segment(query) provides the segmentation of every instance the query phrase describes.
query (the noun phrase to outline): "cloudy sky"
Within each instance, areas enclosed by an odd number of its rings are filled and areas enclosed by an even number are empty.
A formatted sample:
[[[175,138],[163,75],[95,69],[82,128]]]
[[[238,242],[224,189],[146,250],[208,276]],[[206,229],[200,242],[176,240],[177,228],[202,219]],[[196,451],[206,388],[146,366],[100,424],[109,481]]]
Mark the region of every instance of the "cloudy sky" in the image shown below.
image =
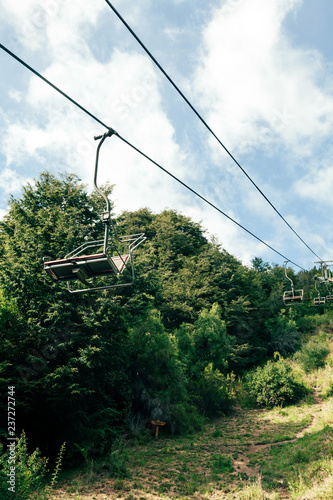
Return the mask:
[[[333,203],[333,34],[332,30],[333,4],[331,0],[154,0],[112,0],[112,4],[131,27],[253,181],[313,251],[323,260],[333,260],[331,218]],[[0,0],[0,42],[127,140],[279,252],[302,267],[310,269],[318,259],[291,231],[170,84],[104,0]],[[101,125],[78,109],[0,49],[0,217],[6,212],[9,196],[20,197],[23,185],[47,170],[57,175],[63,172],[76,173],[92,190],[95,150],[93,136],[106,131]],[[255,255],[271,263],[284,263],[282,258],[176,182],[116,137],[106,140],[101,152],[99,181],[115,183],[114,200],[116,213],[146,206],[157,212],[167,208],[175,209],[201,223],[209,235],[216,235],[224,248],[248,265]]]

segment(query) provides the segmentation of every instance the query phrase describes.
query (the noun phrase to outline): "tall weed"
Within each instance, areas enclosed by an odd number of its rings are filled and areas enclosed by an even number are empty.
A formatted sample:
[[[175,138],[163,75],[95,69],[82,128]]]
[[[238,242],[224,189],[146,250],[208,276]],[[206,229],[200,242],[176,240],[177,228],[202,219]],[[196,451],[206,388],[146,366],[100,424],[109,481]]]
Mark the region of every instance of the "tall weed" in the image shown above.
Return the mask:
[[[300,363],[301,363],[305,371],[308,372],[325,366],[325,360],[330,352],[329,344],[325,341],[320,339],[311,339],[306,343],[302,346],[301,350],[294,355],[294,359]]]
[[[14,498],[18,500],[32,499],[35,491],[42,489],[47,471],[47,465],[48,459],[41,457],[40,451],[37,448],[30,456],[28,452],[27,438],[23,430],[20,437],[17,441],[15,447],[15,461],[12,465],[12,458],[14,455],[10,455],[9,449],[4,452],[0,457],[0,489],[1,499],[5,500]],[[11,465],[14,471],[13,477],[15,478],[13,487],[14,491],[9,489],[10,485],[8,481]]]

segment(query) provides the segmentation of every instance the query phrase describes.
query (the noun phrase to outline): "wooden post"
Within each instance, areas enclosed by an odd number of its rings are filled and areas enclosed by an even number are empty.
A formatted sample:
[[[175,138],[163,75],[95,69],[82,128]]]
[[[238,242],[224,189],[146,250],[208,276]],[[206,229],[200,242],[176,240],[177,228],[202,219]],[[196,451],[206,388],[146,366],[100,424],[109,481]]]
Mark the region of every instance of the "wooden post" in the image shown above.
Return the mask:
[[[158,421],[154,421],[150,422],[155,426],[155,438],[157,438],[159,433],[159,427],[161,426],[165,426],[166,424],[166,422],[164,422],[157,420]]]

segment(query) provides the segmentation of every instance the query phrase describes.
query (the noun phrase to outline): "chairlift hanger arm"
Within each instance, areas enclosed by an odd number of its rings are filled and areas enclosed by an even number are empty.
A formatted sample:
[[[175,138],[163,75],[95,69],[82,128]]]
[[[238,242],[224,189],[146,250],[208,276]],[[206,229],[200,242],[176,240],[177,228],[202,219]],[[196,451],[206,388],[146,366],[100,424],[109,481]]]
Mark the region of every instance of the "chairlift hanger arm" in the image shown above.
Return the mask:
[[[99,155],[100,149],[103,143],[107,137],[111,137],[113,135],[118,135],[118,134],[114,129],[110,128],[109,128],[107,132],[106,131],[103,135],[95,136],[94,139],[96,140],[100,140],[100,141],[97,148],[96,155],[95,165],[94,180],[94,186],[97,192],[102,196],[106,203],[106,211],[109,215],[110,217],[110,202],[107,196],[101,190],[97,185],[97,176],[99,159]]]
[[[285,275],[287,279],[291,282],[291,286],[293,292],[294,290],[294,285],[292,280],[287,274],[287,263],[290,261],[288,260],[286,261],[285,262]]]
[[[119,240],[119,238],[117,234],[110,215],[111,209],[110,202],[108,196],[98,187],[97,182],[97,175],[98,169],[100,148],[107,137],[114,135],[120,136],[114,129],[110,128],[103,135],[95,136],[94,139],[100,141],[97,147],[95,164],[94,181],[94,187],[98,194],[105,200],[106,204],[106,209],[103,214],[103,221],[105,224],[104,249],[104,253],[107,253],[109,237],[110,225],[111,223],[112,232],[114,237]]]

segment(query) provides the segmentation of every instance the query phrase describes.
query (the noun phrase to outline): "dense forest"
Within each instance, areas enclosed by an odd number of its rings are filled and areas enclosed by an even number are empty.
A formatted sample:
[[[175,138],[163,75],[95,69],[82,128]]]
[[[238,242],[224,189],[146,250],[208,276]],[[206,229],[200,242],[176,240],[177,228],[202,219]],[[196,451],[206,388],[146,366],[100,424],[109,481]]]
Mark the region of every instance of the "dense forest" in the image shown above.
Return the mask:
[[[180,434],[199,428],[203,420],[228,412],[236,398],[235,385],[238,378],[273,358],[275,352],[284,357],[296,352],[303,334],[312,328],[307,316],[322,312],[321,307],[314,308],[313,299],[316,295],[313,278],[320,270],[295,272],[288,270],[297,288],[305,289],[303,304],[285,308],[282,300],[283,290],[291,288],[281,265],[270,264],[257,257],[249,268],[226,251],[216,239],[207,237],[203,226],[172,209],[156,214],[146,208],[122,214],[113,220],[120,235],[144,232],[147,239],[135,252],[136,279],[133,286],[79,294],[69,294],[65,283],[54,283],[43,269],[43,257],[61,258],[88,239],[102,238],[104,229],[101,217],[104,202],[94,193],[88,194],[85,186],[75,175],[64,175],[58,178],[45,171],[34,184],[26,186],[20,199],[11,198],[8,213],[0,223],[0,328],[1,438],[4,443],[7,436],[7,386],[14,386],[16,398],[16,435],[24,430],[32,450],[38,447],[44,456],[55,457],[62,444],[66,441],[66,460],[74,464],[85,456],[101,456],[120,435],[134,435],[145,430],[151,421],[158,419],[166,422],[166,432]],[[113,186],[104,186],[111,199]]]

